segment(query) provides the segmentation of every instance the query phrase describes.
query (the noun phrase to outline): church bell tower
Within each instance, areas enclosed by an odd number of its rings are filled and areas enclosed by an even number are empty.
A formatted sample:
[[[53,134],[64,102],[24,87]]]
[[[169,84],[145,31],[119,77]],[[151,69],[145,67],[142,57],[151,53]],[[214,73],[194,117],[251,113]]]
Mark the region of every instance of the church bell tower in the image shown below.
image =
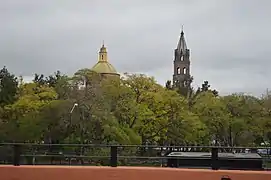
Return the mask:
[[[174,63],[174,67],[173,82],[173,86],[177,88],[190,88],[192,79],[190,73],[190,51],[187,47],[185,39],[183,30],[182,29],[179,41],[176,50],[175,48]]]

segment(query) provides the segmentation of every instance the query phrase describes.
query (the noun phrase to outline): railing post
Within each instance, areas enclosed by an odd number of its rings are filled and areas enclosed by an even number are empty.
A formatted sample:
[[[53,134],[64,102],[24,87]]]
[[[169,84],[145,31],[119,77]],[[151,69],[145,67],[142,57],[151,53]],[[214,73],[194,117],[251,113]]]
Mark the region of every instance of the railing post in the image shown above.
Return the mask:
[[[251,153],[257,153],[257,148],[251,148]]]
[[[212,170],[218,170],[219,169],[219,165],[218,152],[218,148],[214,147],[216,148],[212,148],[212,154],[211,158],[212,166]]]
[[[111,158],[110,159],[110,163],[111,167],[117,167],[117,150],[118,146],[114,145],[113,144],[110,148]]]
[[[16,166],[20,166],[20,160],[21,156],[20,158],[21,154],[21,145],[15,144],[13,148],[13,165]]]

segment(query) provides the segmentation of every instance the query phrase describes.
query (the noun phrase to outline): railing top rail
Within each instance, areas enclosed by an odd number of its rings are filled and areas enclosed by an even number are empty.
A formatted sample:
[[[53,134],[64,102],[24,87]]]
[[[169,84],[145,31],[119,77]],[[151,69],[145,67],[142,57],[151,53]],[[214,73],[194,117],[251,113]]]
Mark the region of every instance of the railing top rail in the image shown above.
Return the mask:
[[[119,147],[137,147],[156,148],[210,148],[229,149],[271,149],[271,147],[266,147],[260,146],[250,147],[232,146],[234,147],[224,146],[169,146],[151,145],[129,145],[111,144],[66,144],[61,144],[35,143],[0,143],[0,146],[16,145],[27,146],[57,146],[76,147],[110,147],[114,146]]]

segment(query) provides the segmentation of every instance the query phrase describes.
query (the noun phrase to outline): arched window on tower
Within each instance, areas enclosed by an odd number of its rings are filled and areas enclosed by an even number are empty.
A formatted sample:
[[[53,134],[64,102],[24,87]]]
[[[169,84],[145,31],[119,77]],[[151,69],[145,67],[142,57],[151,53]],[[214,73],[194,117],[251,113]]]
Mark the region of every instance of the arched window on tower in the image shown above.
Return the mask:
[[[177,74],[181,74],[181,70],[178,66],[177,70]]]
[[[183,73],[186,74],[187,72],[187,70],[185,66],[183,69]]]
[[[102,58],[103,61],[103,55],[101,56]]]
[[[181,55],[181,61],[184,61],[184,57],[185,56]]]

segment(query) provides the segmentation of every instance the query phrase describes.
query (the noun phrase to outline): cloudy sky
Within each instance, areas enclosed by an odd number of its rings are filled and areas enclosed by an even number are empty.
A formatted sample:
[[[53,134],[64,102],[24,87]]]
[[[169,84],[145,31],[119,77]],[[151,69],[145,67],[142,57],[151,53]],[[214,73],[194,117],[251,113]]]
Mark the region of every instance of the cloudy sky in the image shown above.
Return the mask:
[[[127,0],[23,0],[0,0],[0,65],[5,66],[16,75],[31,76],[35,73],[50,74],[57,70],[70,75],[80,68],[91,68],[97,60],[97,54],[103,40],[108,48],[110,61],[119,72],[141,72],[155,77],[159,83],[163,84],[167,80],[172,78],[173,56],[180,33],[180,29],[183,23],[188,47],[191,51],[192,74],[195,80],[194,87],[200,85],[204,80],[208,80],[212,86],[217,89],[223,94],[234,92],[246,92],[258,95],[264,92],[267,88],[271,88],[270,80],[271,76],[271,45],[271,13],[270,9],[271,5],[271,0]]]

